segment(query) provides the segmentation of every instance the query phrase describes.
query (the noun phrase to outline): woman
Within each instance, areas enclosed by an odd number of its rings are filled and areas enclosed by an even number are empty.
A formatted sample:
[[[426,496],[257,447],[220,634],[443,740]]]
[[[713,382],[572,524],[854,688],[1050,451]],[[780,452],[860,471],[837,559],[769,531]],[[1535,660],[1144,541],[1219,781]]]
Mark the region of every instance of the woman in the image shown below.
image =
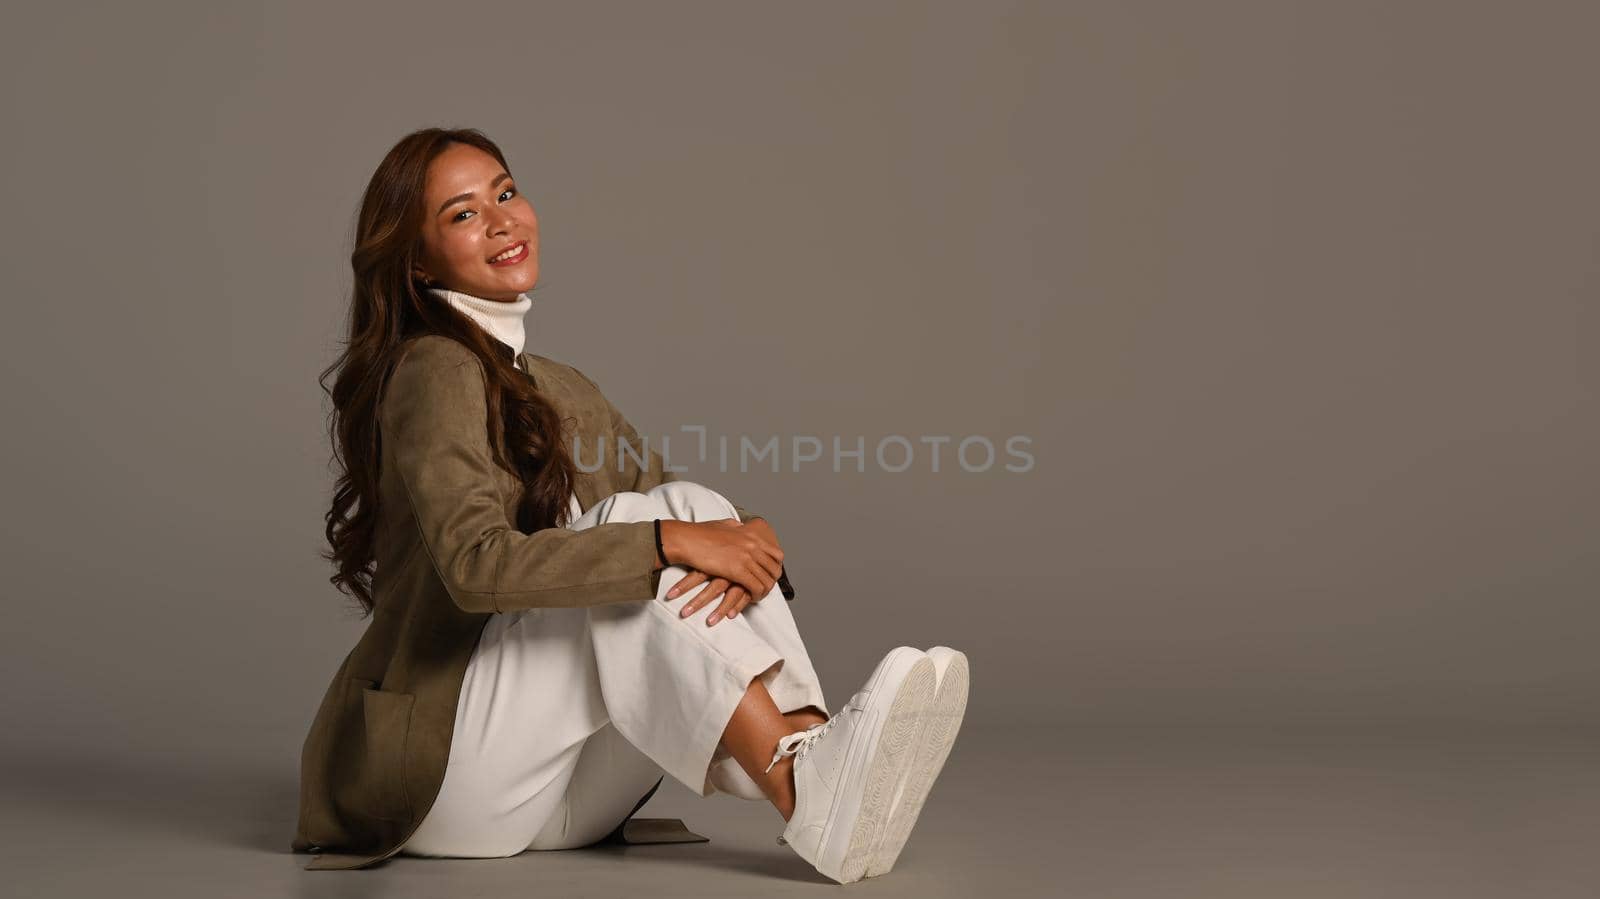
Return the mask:
[[[591,379],[570,365],[524,351],[523,317],[538,276],[538,221],[497,146],[477,130],[426,129],[406,136],[389,152],[368,185],[358,219],[349,341],[333,367],[333,444],[342,469],[326,524],[335,585],[356,598],[373,621],[333,677],[304,744],[297,851],[322,852],[308,868],[363,868],[394,855],[496,857],[631,837],[623,826],[668,773],[704,797],[719,791],[772,804],[787,823],[778,839],[839,883],[890,870],[953,743],[966,704],[967,659],[948,647],[892,649],[847,704],[831,715],[786,600],[792,599],[777,535],[767,522],[699,483],[677,480]]]

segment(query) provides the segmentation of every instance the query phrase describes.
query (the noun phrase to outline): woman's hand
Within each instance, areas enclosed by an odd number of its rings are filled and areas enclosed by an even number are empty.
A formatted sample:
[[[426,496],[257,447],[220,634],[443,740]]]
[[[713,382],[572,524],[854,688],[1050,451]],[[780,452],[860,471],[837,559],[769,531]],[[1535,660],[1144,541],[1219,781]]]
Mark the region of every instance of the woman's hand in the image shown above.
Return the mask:
[[[725,617],[734,617],[752,602],[758,601],[770,593],[783,567],[783,552],[771,527],[764,519],[756,518],[744,523],[731,519],[702,522],[662,521],[662,542],[668,561],[690,570],[666,594],[668,600],[683,595],[701,584],[707,585],[681,608],[680,617],[687,617],[721,597],[721,606],[708,617],[707,626],[713,625]]]
[[[725,578],[713,577],[692,568],[667,594],[670,599],[693,590],[696,585],[703,583],[708,584],[701,592],[684,604],[680,610],[680,617],[687,618],[719,597],[723,597],[722,606],[707,617],[707,626],[712,626],[723,618],[731,618],[753,601],[749,592],[741,586],[732,584]]]

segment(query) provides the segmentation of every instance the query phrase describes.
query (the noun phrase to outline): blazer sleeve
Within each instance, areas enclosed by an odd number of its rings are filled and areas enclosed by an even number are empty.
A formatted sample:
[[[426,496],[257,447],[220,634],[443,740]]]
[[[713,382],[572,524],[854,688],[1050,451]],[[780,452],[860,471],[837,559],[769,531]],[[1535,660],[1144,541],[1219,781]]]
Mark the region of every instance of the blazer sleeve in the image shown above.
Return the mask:
[[[609,413],[613,433],[632,450],[619,453],[625,467],[621,477],[622,483],[631,485],[628,489],[634,492],[646,492],[660,484],[677,480],[676,472],[665,469],[663,456],[652,446],[646,448],[637,431],[615,405],[607,398],[594,381],[576,367],[568,366],[576,374],[593,387],[605,403]],[[777,585],[787,601],[792,600],[795,594],[786,572],[786,563],[782,563]],[[746,522],[763,516],[733,502],[739,521]],[[644,449],[642,466],[634,459]]]
[[[574,607],[648,599],[654,597],[659,576],[652,521],[603,523],[578,531],[558,526],[524,534],[507,519],[502,497],[495,485],[488,427],[484,371],[476,355],[456,341],[436,334],[417,338],[393,370],[379,409],[379,426],[411,506],[426,551],[456,606],[471,613],[496,613],[533,607]]]

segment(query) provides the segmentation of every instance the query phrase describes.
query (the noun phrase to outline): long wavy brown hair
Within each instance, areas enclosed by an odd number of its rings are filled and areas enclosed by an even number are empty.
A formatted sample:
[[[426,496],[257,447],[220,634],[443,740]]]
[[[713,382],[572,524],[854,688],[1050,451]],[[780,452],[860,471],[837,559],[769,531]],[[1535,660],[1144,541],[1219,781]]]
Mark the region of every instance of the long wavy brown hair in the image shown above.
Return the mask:
[[[501,149],[479,130],[426,128],[406,135],[388,152],[368,182],[360,207],[351,256],[353,279],[346,340],[339,356],[317,379],[332,401],[328,430],[337,474],[331,508],[325,517],[328,548],[321,555],[337,568],[329,582],[361,603],[363,617],[372,613],[381,436],[376,418],[379,400],[407,339],[427,334],[444,335],[460,342],[480,358],[486,376],[487,434],[495,462],[522,482],[516,525],[523,532],[564,525],[576,469],[563,438],[563,423],[556,409],[537,391],[533,382],[507,359],[502,345],[457,309],[432,294],[413,272],[421,253],[424,185],[429,164],[452,143],[482,148],[510,171]]]

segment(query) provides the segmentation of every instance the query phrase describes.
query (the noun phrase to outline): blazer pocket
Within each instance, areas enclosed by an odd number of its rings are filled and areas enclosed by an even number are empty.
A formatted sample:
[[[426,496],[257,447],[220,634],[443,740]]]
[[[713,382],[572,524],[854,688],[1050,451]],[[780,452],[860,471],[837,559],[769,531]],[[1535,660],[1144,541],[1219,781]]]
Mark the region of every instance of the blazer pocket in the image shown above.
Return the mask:
[[[415,698],[414,694],[378,689],[372,680],[353,679],[360,689],[364,735],[364,744],[355,799],[361,810],[372,817],[387,820],[409,820],[411,810],[406,780],[405,757]]]

